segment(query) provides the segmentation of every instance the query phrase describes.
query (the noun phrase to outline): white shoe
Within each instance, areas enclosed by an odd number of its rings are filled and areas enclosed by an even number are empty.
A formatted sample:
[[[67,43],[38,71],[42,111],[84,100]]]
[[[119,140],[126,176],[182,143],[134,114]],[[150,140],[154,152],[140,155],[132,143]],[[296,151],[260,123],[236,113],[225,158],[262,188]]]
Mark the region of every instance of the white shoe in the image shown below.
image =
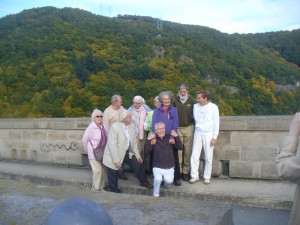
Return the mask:
[[[153,194],[153,198],[154,197],[158,198],[159,196],[159,194]]]
[[[204,179],[204,184],[210,184],[210,179]]]
[[[194,183],[198,181],[199,181],[199,177],[192,177],[189,181],[189,183]]]

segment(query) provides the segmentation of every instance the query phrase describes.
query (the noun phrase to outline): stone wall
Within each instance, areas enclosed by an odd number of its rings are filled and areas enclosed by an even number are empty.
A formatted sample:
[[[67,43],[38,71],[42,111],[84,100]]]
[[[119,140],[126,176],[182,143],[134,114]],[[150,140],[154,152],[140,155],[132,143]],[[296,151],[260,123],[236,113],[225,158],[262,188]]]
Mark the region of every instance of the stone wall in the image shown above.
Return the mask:
[[[220,134],[218,139],[218,143],[214,150],[213,171],[213,176],[219,176],[226,175],[232,177],[264,179],[278,179],[276,173],[274,160],[277,152],[278,140],[283,136],[287,134],[292,116],[252,116],[250,117],[221,117],[220,128]],[[45,118],[41,119],[0,119],[0,160],[54,164],[69,166],[84,166],[88,164],[86,155],[82,147],[81,140],[83,134],[90,121],[89,118]],[[199,171],[203,171],[202,167]]]

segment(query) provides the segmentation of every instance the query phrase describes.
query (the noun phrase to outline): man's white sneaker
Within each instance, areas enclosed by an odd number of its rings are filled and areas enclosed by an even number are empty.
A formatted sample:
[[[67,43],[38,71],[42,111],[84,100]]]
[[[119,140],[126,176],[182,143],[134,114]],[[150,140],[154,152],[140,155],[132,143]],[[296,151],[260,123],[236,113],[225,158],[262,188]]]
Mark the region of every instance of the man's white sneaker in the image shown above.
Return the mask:
[[[210,184],[210,179],[204,179],[204,184]]]
[[[199,181],[199,177],[192,177],[189,181],[189,183],[194,183],[198,181]]]

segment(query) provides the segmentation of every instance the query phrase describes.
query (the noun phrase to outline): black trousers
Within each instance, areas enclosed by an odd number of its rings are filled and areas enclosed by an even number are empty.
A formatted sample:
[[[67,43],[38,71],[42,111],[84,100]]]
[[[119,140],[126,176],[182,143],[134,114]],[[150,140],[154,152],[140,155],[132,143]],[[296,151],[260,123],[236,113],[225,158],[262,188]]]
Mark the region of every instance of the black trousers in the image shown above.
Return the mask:
[[[118,192],[118,170],[114,170],[108,167],[106,167],[107,178],[108,184],[110,191],[114,192]]]
[[[140,163],[139,162],[135,156],[133,154],[132,158],[129,158],[129,154],[127,152],[126,154],[123,163],[127,164],[134,172],[141,183],[142,182],[147,181],[147,178],[143,165]]]
[[[173,148],[173,152],[175,161],[174,176],[174,180],[178,180],[181,179],[180,168],[179,162],[178,151],[177,149]]]

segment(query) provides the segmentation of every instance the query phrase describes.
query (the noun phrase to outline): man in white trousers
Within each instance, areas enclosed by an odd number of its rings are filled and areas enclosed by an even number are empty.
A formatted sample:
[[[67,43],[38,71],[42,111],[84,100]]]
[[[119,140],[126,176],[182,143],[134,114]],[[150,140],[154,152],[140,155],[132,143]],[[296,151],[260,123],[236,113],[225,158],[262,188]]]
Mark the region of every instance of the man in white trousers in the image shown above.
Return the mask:
[[[192,153],[191,158],[191,178],[189,181],[190,183],[194,183],[199,180],[199,167],[201,151],[203,146],[205,157],[204,180],[204,184],[210,184],[211,174],[212,170],[213,150],[217,142],[217,138],[219,133],[219,122],[220,124],[219,111],[218,106],[210,101],[209,91],[203,91],[196,92],[196,98],[198,103],[195,104],[193,110],[193,114],[195,122],[195,129],[193,145]]]

